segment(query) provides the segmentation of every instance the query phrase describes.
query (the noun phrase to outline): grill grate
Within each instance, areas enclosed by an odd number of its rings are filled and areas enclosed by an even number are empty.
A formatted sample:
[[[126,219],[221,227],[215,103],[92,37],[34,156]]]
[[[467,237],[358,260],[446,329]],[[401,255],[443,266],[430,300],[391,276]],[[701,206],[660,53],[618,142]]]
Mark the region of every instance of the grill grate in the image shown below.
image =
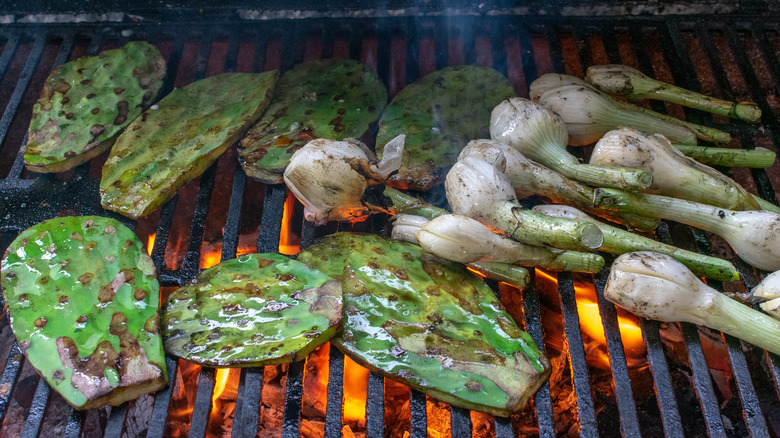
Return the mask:
[[[159,45],[168,59],[169,73],[162,94],[195,80],[224,71],[286,70],[301,61],[323,57],[350,57],[376,67],[392,96],[407,84],[436,69],[455,64],[489,65],[508,76],[522,96],[533,78],[551,71],[580,75],[588,64],[611,62],[635,63],[640,69],[692,89],[711,88],[722,97],[756,101],[764,113],[763,129],[653,102],[652,109],[672,112],[696,123],[710,124],[734,134],[745,147],[766,146],[776,150],[774,139],[778,130],[776,84],[780,83],[780,21],[756,17],[719,17],[718,21],[699,17],[645,17],[556,19],[507,16],[469,17],[290,20],[232,23],[37,25],[13,25],[0,28],[0,88],[0,105],[5,108],[0,121],[0,251],[23,229],[59,213],[108,215],[156,236],[151,253],[164,287],[179,287],[199,273],[205,236],[219,229],[222,260],[236,257],[245,223],[257,224],[256,251],[278,252],[287,192],[283,185],[267,186],[248,180],[231,151],[153,216],[134,223],[101,209],[97,193],[100,158],[62,176],[28,174],[23,168],[21,148],[32,105],[50,69],[83,53],[90,54],[140,38]],[[549,297],[538,283],[525,289],[513,312],[542,350],[554,351],[551,336],[563,337],[565,367],[576,397],[576,428],[582,436],[613,435],[618,427],[623,436],[655,435],[770,436],[779,434],[780,363],[778,357],[747,347],[733,337],[715,334],[716,342],[725,343],[726,390],[714,380],[713,354],[701,338],[711,333],[686,323],[679,325],[686,363],[679,364],[664,337],[668,330],[655,321],[641,321],[653,394],[649,402],[640,400],[635,374],[628,365],[615,307],[604,299],[605,270],[593,279],[606,338],[612,393],[604,395],[594,383],[601,373],[590,365],[575,295],[575,277],[566,273],[558,274],[559,303],[564,323],[563,334],[550,333],[543,317]],[[566,435],[556,422],[563,408],[549,382],[538,392],[527,412],[510,419],[496,418],[490,428],[496,437],[522,436],[529,430],[541,436]],[[231,437],[255,436],[260,425],[265,368],[241,369]],[[70,409],[63,421],[65,437],[83,436],[97,421],[103,437],[132,436],[128,424],[137,409],[133,402],[119,407],[84,413]],[[324,437],[342,436],[345,358],[336,348],[330,350]],[[303,409],[305,365],[302,360],[287,367],[281,436],[299,437]],[[369,374],[365,420],[365,437],[385,436],[393,425],[385,423],[386,386],[380,374]],[[166,358],[172,386],[156,394],[148,417],[138,436],[159,437],[165,436],[179,362]],[[62,402],[41,379],[37,384],[21,435],[29,438],[47,434],[44,428],[55,404]],[[189,436],[206,436],[215,382],[215,370],[203,369],[199,373]],[[25,364],[18,345],[8,342],[6,363],[0,381],[0,425],[12,405]],[[706,253],[721,250],[704,232],[665,222],[656,233],[662,241]],[[732,176],[775,204],[780,175],[777,164],[768,170],[735,170]],[[364,224],[315,227],[299,221],[294,229],[305,247],[318,236],[342,229],[383,231],[386,218],[378,217]],[[411,437],[427,436],[429,424],[426,396],[411,390],[409,402]],[[450,422],[453,437],[480,433],[469,410],[452,408]],[[735,259],[748,289],[758,283],[757,271]],[[183,235],[181,263],[171,255]],[[10,336],[7,319],[0,321],[0,333]],[[723,291],[724,285],[711,281],[712,286]],[[299,204],[293,217],[301,217]]]

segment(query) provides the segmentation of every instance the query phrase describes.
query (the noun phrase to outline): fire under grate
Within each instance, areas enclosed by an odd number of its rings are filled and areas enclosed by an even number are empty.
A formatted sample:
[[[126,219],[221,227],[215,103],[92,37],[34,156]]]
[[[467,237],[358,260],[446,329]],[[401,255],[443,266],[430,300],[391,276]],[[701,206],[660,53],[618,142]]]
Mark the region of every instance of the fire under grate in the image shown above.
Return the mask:
[[[165,292],[189,282],[203,267],[245,252],[293,252],[320,236],[340,230],[384,232],[387,218],[378,216],[360,224],[329,224],[318,228],[302,221],[301,208],[281,185],[263,185],[245,176],[232,149],[198,179],[183,188],[177,197],[149,217],[135,223],[100,208],[97,188],[104,155],[61,175],[33,175],[24,170],[21,152],[32,106],[48,73],[58,64],[138,39],[156,44],[169,62],[167,80],[161,95],[195,80],[226,71],[286,70],[307,59],[351,57],[376,69],[391,95],[425,74],[449,65],[470,64],[490,66],[507,75],[520,96],[527,97],[528,84],[543,73],[558,72],[581,76],[589,64],[624,63],[681,86],[731,99],[756,101],[764,113],[761,125],[739,124],[670,105],[653,104],[651,108],[731,132],[742,146],[777,149],[780,71],[780,20],[721,16],[716,20],[700,17],[550,18],[506,15],[462,17],[289,20],[228,23],[9,25],[0,29],[0,211],[0,250],[4,250],[18,233],[37,222],[59,215],[107,215],[121,220],[148,241]],[[637,348],[628,349],[623,314],[603,298],[606,270],[596,276],[536,271],[534,284],[521,291],[493,284],[504,305],[557,366],[551,379],[524,411],[506,420],[447,406],[370,373],[356,391],[350,361],[334,347],[287,366],[243,369],[231,375],[235,386],[222,429],[213,423],[218,370],[194,368],[170,357],[166,359],[171,385],[165,390],[122,406],[84,412],[74,411],[28,368],[5,318],[0,319],[0,357],[7,357],[0,381],[0,424],[8,436],[194,436],[367,436],[552,436],[556,435],[623,436],[780,436],[780,365],[779,358],[729,337],[687,324],[665,324],[644,320],[636,322],[641,337]],[[700,231],[666,222],[656,232],[658,239],[700,252],[733,257],[720,240]],[[768,201],[777,203],[775,186],[780,188],[780,166],[763,170],[734,169],[729,175]],[[755,286],[761,273],[735,258],[745,283],[731,284],[708,283],[717,289],[738,293]],[[591,310],[600,316],[603,340],[585,328],[582,291],[591,291]],[[351,419],[347,406],[356,392],[361,418]],[[322,379],[323,394],[311,394],[312,374]],[[278,386],[284,397],[268,406],[271,385]],[[425,195],[434,203],[443,201],[440,192]],[[315,373],[319,366],[327,367],[326,376]],[[184,381],[185,369],[194,377]]]

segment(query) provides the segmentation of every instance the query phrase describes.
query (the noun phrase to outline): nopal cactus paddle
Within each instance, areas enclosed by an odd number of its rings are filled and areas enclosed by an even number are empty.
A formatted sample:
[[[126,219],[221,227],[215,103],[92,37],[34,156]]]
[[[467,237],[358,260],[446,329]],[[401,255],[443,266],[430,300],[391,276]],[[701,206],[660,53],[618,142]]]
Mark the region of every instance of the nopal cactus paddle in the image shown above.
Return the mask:
[[[490,289],[477,277],[460,265],[437,258],[417,246],[402,242],[385,240],[378,236],[352,233],[335,233],[319,240],[298,255],[298,260],[342,281],[344,294],[344,330],[332,342],[353,360],[388,377],[456,406],[483,411],[496,415],[507,416],[520,409],[549,376],[551,364],[538,350],[529,335],[519,330]]]
[[[267,106],[278,75],[277,70],[258,74],[244,73],[225,73],[200,80],[180,89],[176,89],[135,120],[117,140],[103,168],[100,189],[102,207],[135,219],[148,214],[175,195],[178,188],[200,175],[256,121]]]
[[[471,66],[453,66],[434,72],[407,86],[394,97],[381,115],[376,143],[377,154],[381,159],[384,146],[399,134],[406,134],[403,163],[398,173],[390,178],[388,185],[402,189],[428,190],[442,182],[448,168],[455,163],[461,150],[472,139],[489,138],[489,127],[491,111],[497,104],[515,95],[512,85],[505,76],[490,68]]]
[[[314,138],[341,140],[349,137],[360,138],[376,120],[387,102],[387,90],[374,71],[356,61],[348,59],[324,59],[299,64],[281,76],[271,104],[263,116],[248,132],[239,147],[240,161],[247,175],[267,183],[276,184],[282,182],[282,175],[293,153]]]
[[[44,221],[22,232],[11,244],[5,253],[0,268],[3,293],[13,331],[29,362],[49,384],[77,409],[90,409],[106,404],[117,405],[162,388],[168,383],[158,316],[159,286],[154,265],[144,251],[141,243],[132,231],[113,219],[93,217],[63,217]]]
[[[164,305],[162,329],[166,351],[179,357],[205,366],[222,367],[250,367],[292,362],[303,358],[314,349],[328,341],[341,327],[342,315],[342,291],[340,282],[299,262],[277,254],[249,254],[219,264],[203,272],[190,284],[173,292]]]
[[[155,46],[144,42],[131,42],[119,49],[107,50],[93,57],[85,57],[64,64],[54,69],[45,82],[41,97],[34,106],[24,158],[26,167],[34,172],[61,172],[87,161],[107,150],[118,133],[154,101],[162,85],[166,72],[166,62]]]

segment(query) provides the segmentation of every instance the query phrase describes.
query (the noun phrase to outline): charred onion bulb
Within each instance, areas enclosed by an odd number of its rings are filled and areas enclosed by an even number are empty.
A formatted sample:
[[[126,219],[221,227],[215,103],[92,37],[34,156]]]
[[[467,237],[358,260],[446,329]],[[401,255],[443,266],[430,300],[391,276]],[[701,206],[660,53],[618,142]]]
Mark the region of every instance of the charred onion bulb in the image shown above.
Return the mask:
[[[631,128],[620,128],[607,133],[597,142],[590,159],[590,163],[609,166],[635,167],[650,172],[653,176],[653,182],[644,192],[674,197],[735,210],[754,210],[761,209],[750,193],[736,182],[714,169],[685,156],[664,137],[658,134],[648,135]]]
[[[563,249],[593,249],[602,245],[603,237],[598,228],[591,223],[553,218],[524,209],[518,202],[511,184],[503,173],[487,162],[471,157],[466,157],[455,164],[447,174],[445,182],[446,196],[454,214],[470,217],[479,221],[492,229],[497,230],[520,242],[537,246],[550,246]]]
[[[708,231],[723,237],[740,257],[748,263],[760,269],[771,271],[780,270],[780,214],[768,211],[735,211],[675,198],[648,194],[629,193],[611,189],[597,189],[595,203],[603,207],[620,211],[625,211],[672,220]]]
[[[497,105],[491,113],[490,130],[491,138],[505,143],[516,149],[529,158],[568,177],[596,187],[609,187],[636,190],[647,187],[652,181],[652,176],[646,172],[637,169],[619,168],[582,164],[566,150],[569,135],[566,124],[560,116],[549,109],[526,99],[514,97]]]
[[[616,259],[612,266],[603,294],[608,300],[641,317],[668,322],[688,322],[703,326],[729,334],[776,354],[780,354],[780,321],[738,302],[713,289],[700,281],[690,270],[670,256],[652,252],[635,252],[622,255]]]
[[[633,104],[617,101],[582,81],[560,80],[561,83],[574,83],[555,88],[549,87],[550,80],[543,77],[530,84],[531,95],[538,96],[538,102],[560,115],[567,125],[569,132],[569,145],[578,146],[589,144],[596,141],[607,132],[618,127],[627,126],[647,132],[662,134],[673,142],[683,144],[696,144],[697,138],[719,144],[731,142],[731,135],[719,130],[687,122],[649,110]],[[544,92],[537,91],[537,81],[542,81]]]

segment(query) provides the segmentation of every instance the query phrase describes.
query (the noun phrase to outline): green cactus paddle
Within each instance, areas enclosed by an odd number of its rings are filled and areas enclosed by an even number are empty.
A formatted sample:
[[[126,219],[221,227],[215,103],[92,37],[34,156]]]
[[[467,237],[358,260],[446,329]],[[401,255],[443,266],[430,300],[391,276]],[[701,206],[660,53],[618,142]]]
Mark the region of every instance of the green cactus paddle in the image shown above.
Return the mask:
[[[11,244],[5,253],[0,268],[3,293],[13,331],[29,362],[49,384],[77,409],[90,409],[106,404],[117,405],[167,386],[166,368],[158,319],[159,286],[154,265],[143,249],[142,244],[132,231],[115,220],[93,216],[89,217],[63,217],[44,221],[22,232]]]
[[[387,90],[375,73],[356,61],[348,59],[324,59],[300,64],[283,74],[279,81],[271,104],[265,114],[248,132],[239,147],[240,161],[247,175],[267,183],[276,184],[282,182],[282,175],[293,153],[314,138],[341,140],[348,137],[358,138],[367,131],[371,123],[375,122],[387,102]]]
[[[260,74],[240,73],[225,73],[195,82],[181,89],[175,89],[155,106],[136,119],[117,140],[103,168],[100,190],[102,207],[135,219],[148,214],[175,195],[178,188],[200,175],[226,150],[237,141],[244,132],[262,113],[267,106],[278,76],[277,70]]]
[[[335,233],[319,240],[298,255],[298,260],[342,281],[344,294],[344,331],[331,341],[352,359],[375,371],[453,405],[487,412],[495,415],[506,416],[522,408],[550,374],[550,363],[540,353],[528,334],[520,331],[489,288],[477,277],[460,265],[437,258],[415,245],[385,240],[378,236],[352,233]]]
[[[154,101],[163,83],[166,71],[166,63],[155,46],[144,42],[132,42],[119,49],[107,50],[93,57],[84,57],[57,67],[46,80],[41,97],[34,106],[24,158],[26,167],[34,172],[63,172],[106,151],[111,145],[117,134]]]
[[[427,190],[439,184],[443,179],[448,168],[455,163],[462,148],[472,139],[489,138],[489,126],[491,110],[500,102],[515,95],[512,85],[502,74],[490,68],[471,66],[453,66],[434,72],[407,86],[394,97],[381,115],[376,143],[377,154],[381,159],[384,146],[399,134],[406,134],[403,162],[399,172],[390,178],[388,185],[402,189]]]
[[[190,284],[173,292],[163,306],[162,330],[166,351],[179,357],[202,365],[216,367],[251,367],[292,362],[303,358],[317,347],[325,343],[341,328],[342,298],[341,283],[301,263],[277,254],[249,254],[219,264],[203,272]]]

